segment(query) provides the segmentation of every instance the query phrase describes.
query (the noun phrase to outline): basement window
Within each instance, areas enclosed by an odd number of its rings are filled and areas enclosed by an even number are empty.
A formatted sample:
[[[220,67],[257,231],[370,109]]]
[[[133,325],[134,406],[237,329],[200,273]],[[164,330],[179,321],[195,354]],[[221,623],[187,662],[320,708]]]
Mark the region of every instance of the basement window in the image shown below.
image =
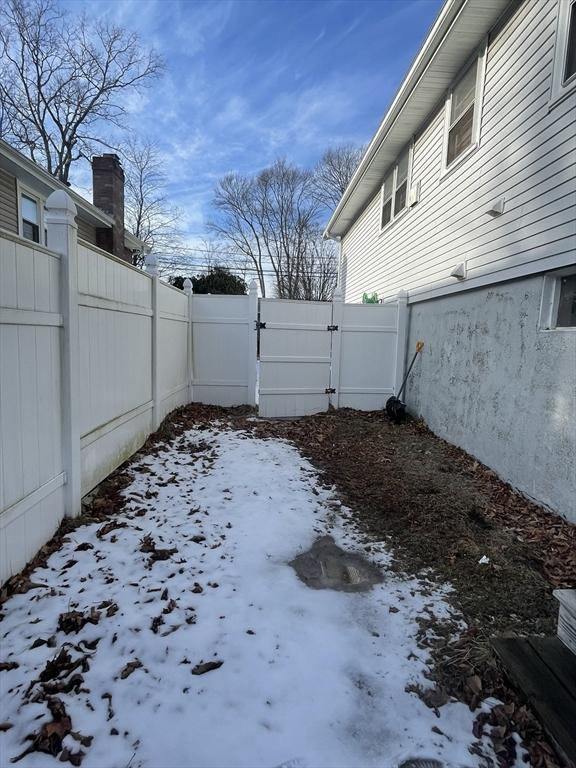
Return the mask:
[[[381,189],[381,215],[380,226],[381,230],[396,219],[406,208],[408,204],[409,176],[412,150],[410,145],[402,153],[386,177]]]
[[[483,48],[450,91],[447,97],[445,111],[446,119],[444,162],[444,171],[474,148],[479,145],[481,104],[484,76],[484,64],[486,56],[486,43]]]
[[[576,327],[576,274],[573,274],[558,278],[559,284],[559,291],[557,317],[557,327]]]
[[[576,0],[560,0],[555,46],[554,68],[552,82],[552,103],[558,101],[573,91],[576,87]]]
[[[541,309],[540,326],[541,330],[568,329],[576,329],[576,271],[572,268],[545,275]]]

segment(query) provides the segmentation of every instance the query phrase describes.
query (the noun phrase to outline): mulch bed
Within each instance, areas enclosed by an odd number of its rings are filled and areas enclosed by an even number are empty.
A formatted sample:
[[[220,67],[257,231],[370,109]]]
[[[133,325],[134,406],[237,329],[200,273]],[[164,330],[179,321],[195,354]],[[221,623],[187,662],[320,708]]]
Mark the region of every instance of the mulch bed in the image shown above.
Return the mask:
[[[343,502],[353,511],[357,523],[365,532],[368,552],[371,541],[386,541],[394,553],[396,569],[451,583],[455,591],[452,599],[468,623],[468,630],[455,641],[449,625],[437,625],[425,616],[421,621],[421,640],[433,659],[431,690],[419,693],[429,706],[437,707],[454,695],[474,709],[481,700],[492,695],[504,703],[488,715],[480,711],[476,722],[477,736],[483,731],[491,735],[501,766],[513,765],[516,749],[511,733],[520,732],[535,768],[554,768],[562,764],[529,708],[509,685],[490,645],[492,636],[554,634],[558,608],[551,591],[557,587],[576,587],[576,526],[525,499],[468,454],[433,435],[424,424],[413,420],[399,426],[391,423],[383,412],[364,413],[345,409],[289,421],[259,421],[245,419],[252,413],[249,408],[225,409],[197,404],[176,410],[142,448],[139,455],[154,454],[186,428],[209,429],[214,418],[262,437],[277,437],[291,441],[322,472],[325,483],[335,485]],[[30,574],[59,547],[63,537],[81,524],[107,520],[124,506],[121,491],[132,479],[124,464],[101,485],[79,518],[64,520],[58,532],[22,573],[7,581],[0,594],[0,602],[11,594],[31,588]]]

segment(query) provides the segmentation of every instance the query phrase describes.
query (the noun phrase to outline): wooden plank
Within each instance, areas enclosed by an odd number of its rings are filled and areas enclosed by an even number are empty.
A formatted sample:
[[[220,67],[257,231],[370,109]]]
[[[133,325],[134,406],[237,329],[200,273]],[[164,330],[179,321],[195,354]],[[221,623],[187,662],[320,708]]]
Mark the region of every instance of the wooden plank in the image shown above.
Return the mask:
[[[574,700],[575,713],[576,711],[576,657],[564,644],[559,638],[555,637],[546,638],[532,637],[529,640],[530,644],[546,665],[564,686],[569,694]],[[575,717],[575,729],[576,727],[576,715]]]
[[[576,701],[567,691],[527,639],[509,639],[500,638],[492,640],[494,649],[502,661],[509,675],[526,697],[541,720],[543,725],[568,760],[576,762],[576,733],[574,726],[576,719]]]

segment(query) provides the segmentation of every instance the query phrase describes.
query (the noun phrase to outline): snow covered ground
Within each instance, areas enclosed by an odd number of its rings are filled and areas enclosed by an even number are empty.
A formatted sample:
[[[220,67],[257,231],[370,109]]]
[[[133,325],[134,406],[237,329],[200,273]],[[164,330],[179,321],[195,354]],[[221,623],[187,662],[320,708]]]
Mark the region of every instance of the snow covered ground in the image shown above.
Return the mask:
[[[24,740],[52,720],[42,688],[62,701],[72,724],[59,720],[68,757],[84,751],[82,766],[106,768],[247,767],[349,768],[397,766],[412,757],[436,758],[451,766],[482,765],[482,758],[471,753],[473,713],[455,701],[440,708],[438,715],[405,687],[413,683],[427,687],[425,653],[416,646],[417,618],[431,612],[442,618],[452,614],[444,591],[385,570],[390,557],[382,544],[372,548],[370,558],[384,569],[384,581],[363,594],[310,589],[287,563],[328,532],[343,549],[362,551],[361,539],[333,492],[321,487],[316,471],[293,447],[275,439],[263,440],[215,425],[212,430],[188,431],[167,450],[133,462],[134,481],[125,492],[128,502],[116,521],[123,526],[106,531],[99,525],[81,526],[31,579],[41,587],[9,599],[0,626],[0,662],[19,665],[0,673],[0,722],[13,725],[0,735],[0,765],[5,766],[32,742]],[[34,751],[21,758],[20,766],[61,766],[58,758]],[[67,653],[55,671],[46,665],[64,647]],[[83,620],[75,614],[59,622],[59,615],[77,611],[88,617],[93,619],[76,632]],[[203,674],[203,663],[224,662]],[[485,742],[480,749],[489,757],[492,751]]]

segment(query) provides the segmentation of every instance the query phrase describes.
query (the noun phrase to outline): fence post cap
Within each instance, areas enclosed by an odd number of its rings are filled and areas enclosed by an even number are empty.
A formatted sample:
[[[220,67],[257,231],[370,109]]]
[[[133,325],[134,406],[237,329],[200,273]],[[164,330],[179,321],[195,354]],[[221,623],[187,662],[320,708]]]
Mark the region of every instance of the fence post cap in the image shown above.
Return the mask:
[[[397,299],[403,301],[407,301],[408,296],[408,292],[407,291],[402,289],[403,290],[398,291],[397,295]]]
[[[189,277],[184,279],[183,284],[183,290],[188,294],[192,294],[193,290],[193,286],[192,282]]]
[[[46,201],[45,206],[49,218],[53,219],[59,217],[71,220],[72,224],[77,214],[77,209],[76,205],[69,194],[64,190],[56,190],[49,195]]]
[[[258,284],[257,279],[253,278],[250,283],[249,286],[249,293],[251,294],[258,293]]]
[[[341,301],[343,298],[343,293],[341,288],[338,284],[334,290],[333,295],[333,300],[336,301]]]

